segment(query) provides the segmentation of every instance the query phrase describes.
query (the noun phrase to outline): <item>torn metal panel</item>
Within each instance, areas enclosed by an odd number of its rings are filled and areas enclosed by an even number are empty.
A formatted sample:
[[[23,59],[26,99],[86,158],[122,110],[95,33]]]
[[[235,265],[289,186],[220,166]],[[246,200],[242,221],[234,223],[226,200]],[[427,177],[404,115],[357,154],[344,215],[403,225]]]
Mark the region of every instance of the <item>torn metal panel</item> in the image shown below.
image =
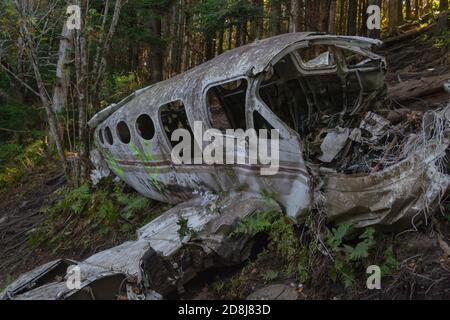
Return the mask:
[[[324,208],[326,213],[331,221],[337,223],[349,223],[360,228],[369,226],[388,227],[399,225],[406,226],[412,226],[437,208],[441,199],[448,189],[450,184],[450,176],[442,170],[446,151],[450,144],[448,123],[444,117],[446,110],[428,112],[424,119],[433,118],[432,124],[425,125],[420,133],[409,139],[405,147],[407,158],[381,171],[368,174],[355,174],[351,175],[332,173],[328,170],[322,170],[321,178],[323,182]],[[426,132],[432,132],[431,136]]]
[[[81,273],[81,289],[69,289],[66,284],[67,275],[41,285],[35,285],[36,276],[48,276],[50,271],[58,262],[51,263],[22,276],[19,280],[8,287],[1,295],[5,299],[115,299],[126,297],[130,299],[159,299],[161,294],[165,296],[175,291],[182,291],[184,284],[192,279],[200,272],[214,266],[225,266],[239,264],[248,258],[253,244],[253,239],[247,235],[231,235],[241,220],[252,215],[270,210],[275,210],[281,213],[281,208],[275,203],[267,200],[260,195],[251,193],[234,193],[220,197],[208,194],[173,208],[138,231],[138,240],[127,242],[117,247],[96,254],[82,262],[76,263]],[[181,220],[187,221],[184,230],[180,230]],[[19,292],[16,288],[23,288]]]
[[[63,278],[65,275],[69,266],[78,264],[77,262],[72,260],[64,259],[60,259],[48,263],[41,266],[28,273],[21,276],[12,284],[7,287],[4,292],[0,294],[0,300],[6,299],[11,296],[19,295],[23,293],[48,284]]]
[[[385,62],[384,58],[369,51],[372,46],[382,44],[379,40],[356,37],[331,36],[318,33],[290,33],[258,41],[229,51],[184,73],[141,90],[94,116],[89,124],[95,131],[95,142],[111,171],[144,196],[160,201],[176,204],[194,198],[197,191],[220,193],[238,189],[258,193],[265,190],[277,194],[277,199],[292,219],[296,219],[311,206],[310,178],[303,156],[301,137],[305,128],[298,118],[310,119],[314,110],[353,110],[367,106],[375,95],[384,89]],[[256,167],[249,164],[215,166],[186,164],[178,165],[174,163],[171,156],[172,146],[160,116],[162,106],[170,102],[182,101],[187,118],[186,122],[192,129],[196,121],[201,122],[205,130],[212,128],[206,96],[207,89],[236,80],[247,82],[244,111],[247,129],[256,128],[253,112],[258,112],[265,121],[280,132],[280,173],[262,178]],[[258,92],[271,69],[281,73],[285,79],[272,83],[287,84],[296,81],[302,85],[304,103],[299,100],[290,109],[290,113],[296,115],[292,125],[268,106]],[[338,64],[321,70],[323,64],[315,64],[305,68],[297,51],[316,45],[330,46],[333,50],[318,58]],[[371,63],[354,68],[347,65],[343,54],[345,50],[363,57]],[[144,115],[152,120],[152,128],[147,140],[142,137],[137,125],[138,119]],[[118,123],[124,123],[129,127],[129,143],[119,140]],[[94,181],[103,174],[101,169],[93,172]],[[290,92],[289,88],[282,87],[271,90],[279,92]],[[281,69],[282,61],[290,61],[291,65]],[[200,147],[204,141],[195,141]],[[240,150],[246,155],[248,149]]]
[[[322,155],[318,159],[323,162],[330,162],[334,160],[336,156],[340,153],[345,146],[349,138],[350,134],[350,130],[346,128],[339,128],[339,127],[335,129],[330,131],[325,137],[321,146]]]

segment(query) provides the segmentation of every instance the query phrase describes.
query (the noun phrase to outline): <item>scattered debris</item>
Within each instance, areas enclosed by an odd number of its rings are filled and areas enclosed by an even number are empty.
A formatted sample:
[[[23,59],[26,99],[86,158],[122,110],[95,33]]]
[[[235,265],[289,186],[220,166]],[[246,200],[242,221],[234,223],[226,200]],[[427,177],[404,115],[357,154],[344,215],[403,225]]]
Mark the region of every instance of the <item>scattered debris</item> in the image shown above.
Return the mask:
[[[242,192],[220,197],[212,194],[197,198],[174,207],[138,231],[138,240],[126,242],[117,247],[100,252],[81,262],[59,260],[48,264],[26,274],[7,288],[0,295],[0,299],[27,299],[31,298],[50,299],[115,299],[127,297],[131,299],[153,299],[168,295],[174,292],[183,292],[183,285],[192,279],[200,272],[212,267],[236,265],[246,260],[249,256],[255,240],[249,235],[232,235],[234,230],[242,219],[269,210],[276,210],[281,213],[281,208],[274,203],[270,203],[260,195]],[[66,270],[69,264],[76,265],[79,269],[81,284],[81,289],[69,289],[66,284],[68,277]],[[194,231],[180,239],[178,222],[180,218],[186,220],[189,229]]]

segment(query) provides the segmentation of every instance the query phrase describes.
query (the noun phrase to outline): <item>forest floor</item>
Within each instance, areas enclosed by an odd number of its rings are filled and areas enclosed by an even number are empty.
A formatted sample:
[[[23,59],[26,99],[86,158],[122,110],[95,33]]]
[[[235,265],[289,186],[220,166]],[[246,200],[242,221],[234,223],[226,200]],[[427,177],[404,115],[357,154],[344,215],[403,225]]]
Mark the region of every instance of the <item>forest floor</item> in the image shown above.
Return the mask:
[[[387,248],[393,248],[398,266],[395,271],[383,278],[382,290],[368,291],[365,283],[367,276],[364,268],[359,268],[355,285],[347,288],[341,283],[330,280],[325,270],[330,261],[324,258],[323,267],[313,270],[305,282],[284,272],[285,267],[272,251],[263,249],[269,240],[263,239],[260,248],[247,263],[233,268],[210,270],[186,285],[184,293],[173,297],[187,299],[245,298],[254,291],[271,284],[283,284],[295,291],[299,299],[341,299],[345,298],[364,299],[450,299],[450,216],[444,200],[442,212],[438,212],[428,224],[420,226],[417,231],[398,234],[382,234],[376,237],[377,246],[367,261],[386,259]],[[64,195],[59,191],[66,183],[60,168],[50,160],[26,175],[15,187],[0,192],[0,289],[5,286],[21,274],[51,260],[62,257],[78,260],[82,260],[96,252],[119,244],[134,237],[133,232],[148,220],[148,216],[138,215],[132,220],[124,218],[130,227],[112,232],[90,232],[82,239],[78,236],[92,220],[83,221],[79,219],[75,225],[77,231],[52,239],[53,243],[61,242],[56,247],[30,240],[30,235],[43,226],[51,215],[46,209],[60,200]],[[448,95],[442,89],[442,79],[450,79],[450,55],[447,41],[439,36],[434,36],[432,28],[404,38],[392,39],[379,51],[386,57],[389,68],[387,79],[389,94],[393,102],[401,107],[424,110],[448,103]],[[164,205],[150,203],[147,210],[162,212]],[[59,225],[71,224],[72,215],[64,215]]]

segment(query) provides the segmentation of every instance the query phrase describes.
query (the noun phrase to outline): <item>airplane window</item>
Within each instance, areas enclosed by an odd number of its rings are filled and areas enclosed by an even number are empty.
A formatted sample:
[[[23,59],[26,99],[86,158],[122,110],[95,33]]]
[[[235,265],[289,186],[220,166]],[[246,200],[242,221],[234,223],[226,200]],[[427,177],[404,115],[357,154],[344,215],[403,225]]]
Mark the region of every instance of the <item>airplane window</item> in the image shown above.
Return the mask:
[[[128,125],[123,121],[122,121],[118,123],[117,128],[117,133],[119,138],[123,143],[128,144],[130,143],[131,139],[131,134]]]
[[[104,131],[106,140],[108,143],[108,144],[112,145],[114,141],[113,142],[113,137],[111,131],[109,127],[106,127]]]
[[[102,135],[102,130],[98,130],[98,136],[101,143],[104,144],[103,133]]]
[[[188,130],[191,134],[193,136],[186,112],[185,107],[182,101],[178,100],[161,106],[160,111],[161,121],[163,125],[164,130],[173,147],[179,143],[178,141],[171,141],[172,133],[177,129],[184,129]]]
[[[136,128],[137,132],[142,138],[146,140],[150,140],[154,137],[155,131],[154,123],[153,122],[149,115],[146,114],[142,114],[137,118],[136,123]]]
[[[207,93],[207,106],[209,110],[211,124],[215,128],[224,131],[227,129],[246,129],[246,123],[245,109],[246,103],[246,96],[248,84],[245,79],[238,79],[240,80],[233,81],[210,88]]]
[[[302,80],[301,75],[295,65],[290,55],[288,55],[276,63],[269,75],[267,74],[264,75],[258,92],[259,96],[268,108],[282,121],[291,128],[300,133],[302,130],[302,120],[304,122],[308,113],[308,108],[305,91],[302,85]],[[255,128],[259,124],[255,121]]]

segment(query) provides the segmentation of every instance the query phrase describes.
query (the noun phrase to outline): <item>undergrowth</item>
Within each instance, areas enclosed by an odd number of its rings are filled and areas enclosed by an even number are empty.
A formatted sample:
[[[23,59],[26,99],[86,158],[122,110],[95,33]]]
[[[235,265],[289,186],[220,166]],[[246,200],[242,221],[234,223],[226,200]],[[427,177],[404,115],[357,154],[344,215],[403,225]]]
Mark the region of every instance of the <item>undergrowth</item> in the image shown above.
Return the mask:
[[[99,185],[94,187],[86,183],[76,188],[65,187],[58,191],[60,199],[45,210],[47,214],[47,221],[30,236],[29,245],[33,247],[46,246],[52,249],[53,253],[68,251],[92,251],[97,246],[105,246],[105,242],[113,245],[133,237],[137,229],[146,224],[159,215],[164,208],[151,200],[131,191],[121,183],[115,183],[110,180],[105,180]]]
[[[250,284],[267,283],[278,281],[294,281],[302,284],[317,285],[318,279],[327,279],[326,281],[341,285],[348,289],[355,289],[361,279],[366,280],[366,269],[369,265],[376,264],[380,265],[383,276],[394,274],[400,269],[400,264],[397,260],[391,246],[386,248],[381,255],[377,255],[377,243],[376,232],[372,227],[357,231],[349,224],[341,224],[330,230],[324,225],[318,235],[317,218],[313,211],[309,213],[305,222],[298,227],[287,217],[274,210],[270,210],[242,220],[232,235],[236,236],[241,234],[254,235],[261,233],[267,234],[268,240],[267,248],[242,269],[240,273],[229,279],[225,280],[221,279],[213,283],[212,290],[217,296],[231,298],[245,298],[253,289]]]

